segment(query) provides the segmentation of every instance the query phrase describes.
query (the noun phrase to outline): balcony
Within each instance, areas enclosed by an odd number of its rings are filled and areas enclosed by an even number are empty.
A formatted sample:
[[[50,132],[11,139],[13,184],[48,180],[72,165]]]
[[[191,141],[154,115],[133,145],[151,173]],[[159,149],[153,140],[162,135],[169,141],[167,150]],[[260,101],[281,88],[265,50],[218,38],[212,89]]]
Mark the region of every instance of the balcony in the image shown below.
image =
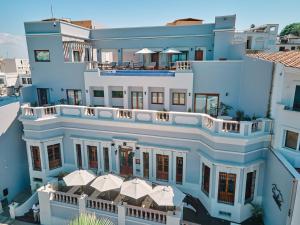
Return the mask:
[[[125,62],[119,65],[118,64],[113,62],[111,63],[100,63],[96,61],[92,61],[94,62],[86,62],[86,70],[88,71],[92,70],[93,71],[98,70],[103,71],[102,73],[103,75],[107,75],[111,73],[118,74],[129,74],[125,72],[127,71],[131,71],[131,72],[135,71],[135,73],[144,73],[151,74],[156,73],[159,71],[164,72],[164,74],[169,73],[169,75],[174,73],[174,71],[178,72],[183,71],[191,71],[192,69],[192,62],[190,61],[177,61],[167,66],[161,66],[157,67],[153,64],[147,65],[149,66],[144,66],[141,64],[138,66],[134,63],[127,62],[127,65]],[[150,72],[152,71],[153,73]]]
[[[227,136],[238,136],[243,137],[268,134],[271,132],[272,122],[270,119],[262,118],[252,121],[235,121],[219,119],[213,117],[207,114],[199,113],[175,112],[148,110],[124,109],[104,107],[92,107],[69,105],[58,105],[47,107],[30,107],[25,105],[21,107],[22,111],[20,118],[22,120],[29,120],[36,121],[61,117],[66,117],[99,120],[122,122],[145,123],[150,124],[176,126],[191,127],[202,129],[213,134]]]

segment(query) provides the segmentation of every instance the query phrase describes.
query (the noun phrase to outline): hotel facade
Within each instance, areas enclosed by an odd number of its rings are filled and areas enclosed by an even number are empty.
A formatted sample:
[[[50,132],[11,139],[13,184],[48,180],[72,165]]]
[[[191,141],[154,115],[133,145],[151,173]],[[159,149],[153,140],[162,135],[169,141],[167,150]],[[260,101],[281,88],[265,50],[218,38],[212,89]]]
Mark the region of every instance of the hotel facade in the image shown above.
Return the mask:
[[[32,81],[32,85],[22,89],[23,107],[19,119],[25,128],[23,138],[26,142],[31,186],[33,190],[49,182],[54,178],[65,172],[70,172],[79,168],[92,170],[97,174],[113,173],[126,177],[131,176],[140,177],[158,184],[170,184],[200,200],[211,216],[239,223],[252,216],[252,203],[268,207],[265,224],[282,225],[268,216],[278,208],[277,203],[272,198],[264,199],[268,192],[265,183],[273,183],[272,177],[268,175],[280,161],[277,157],[268,165],[274,155],[279,154],[283,160],[287,159],[286,155],[275,149],[284,146],[280,133],[274,131],[279,125],[273,121],[278,103],[273,94],[279,91],[274,87],[280,86],[283,81],[274,86],[275,72],[279,66],[274,62],[263,60],[245,55],[246,36],[237,35],[235,31],[235,16],[217,16],[214,23],[208,24],[151,27],[92,29],[83,27],[61,20],[26,22],[25,27]],[[62,207],[68,203],[49,197],[49,207],[45,209],[41,208],[41,219],[43,224],[56,224],[78,215],[78,206]],[[126,224],[157,223],[140,220],[134,221],[127,213]],[[291,212],[281,214],[281,208],[278,221],[286,220],[292,216]],[[294,85],[294,92],[287,97],[290,101],[298,96],[298,86]],[[152,53],[136,54],[141,49],[151,50]],[[118,214],[104,214],[118,221]],[[175,54],[167,54],[168,49],[179,51]],[[300,177],[294,170],[294,182]],[[294,204],[282,207],[288,211]],[[105,215],[99,210],[95,210],[97,215]],[[284,133],[287,138],[296,134]],[[299,139],[295,148],[299,148]],[[291,189],[287,184],[287,193]],[[296,162],[292,169],[297,167]]]

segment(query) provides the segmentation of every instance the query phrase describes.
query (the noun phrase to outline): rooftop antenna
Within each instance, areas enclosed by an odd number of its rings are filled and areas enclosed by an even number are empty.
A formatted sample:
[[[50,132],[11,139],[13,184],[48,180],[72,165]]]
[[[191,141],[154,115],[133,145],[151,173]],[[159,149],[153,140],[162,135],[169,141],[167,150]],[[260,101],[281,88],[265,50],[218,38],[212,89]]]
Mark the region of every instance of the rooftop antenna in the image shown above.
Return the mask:
[[[51,0],[50,4],[51,12],[51,18],[53,19],[54,18],[53,13],[53,9],[52,4],[53,4],[52,0]]]

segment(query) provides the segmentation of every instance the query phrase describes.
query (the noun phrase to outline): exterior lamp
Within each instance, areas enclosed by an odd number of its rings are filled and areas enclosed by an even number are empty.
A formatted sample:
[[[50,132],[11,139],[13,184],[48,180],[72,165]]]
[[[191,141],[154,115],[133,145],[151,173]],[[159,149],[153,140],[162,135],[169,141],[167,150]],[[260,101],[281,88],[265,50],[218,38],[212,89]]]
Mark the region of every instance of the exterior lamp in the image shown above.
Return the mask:
[[[144,94],[146,95],[147,93],[145,90]]]
[[[124,95],[126,95],[126,91],[124,89],[123,93],[124,91]]]

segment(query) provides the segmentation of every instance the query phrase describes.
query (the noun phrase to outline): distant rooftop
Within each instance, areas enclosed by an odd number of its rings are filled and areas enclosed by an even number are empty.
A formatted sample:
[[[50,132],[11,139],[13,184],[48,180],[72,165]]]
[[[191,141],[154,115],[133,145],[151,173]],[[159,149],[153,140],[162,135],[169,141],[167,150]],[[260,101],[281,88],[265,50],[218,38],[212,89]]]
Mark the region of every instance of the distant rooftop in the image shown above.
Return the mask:
[[[284,65],[288,67],[299,68],[300,70],[300,51],[287,51],[283,52],[282,51],[278,52],[272,53],[259,52],[261,53],[246,54],[251,57],[258,58],[270,61],[282,63]]]
[[[198,25],[203,23],[203,20],[202,19],[188,18],[181,18],[183,19],[179,19],[175,20],[172,22],[167,23],[166,26],[176,26],[191,25]]]

